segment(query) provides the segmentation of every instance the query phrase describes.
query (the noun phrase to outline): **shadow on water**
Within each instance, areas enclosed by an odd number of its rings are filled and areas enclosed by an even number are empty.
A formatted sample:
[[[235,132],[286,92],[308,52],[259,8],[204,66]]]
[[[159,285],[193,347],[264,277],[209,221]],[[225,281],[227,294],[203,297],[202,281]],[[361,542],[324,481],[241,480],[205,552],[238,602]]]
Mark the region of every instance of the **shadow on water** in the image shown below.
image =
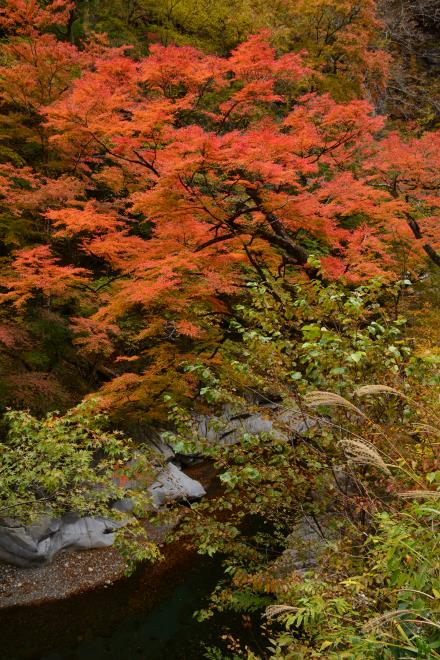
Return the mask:
[[[238,632],[237,615],[220,615],[199,624],[192,614],[208,604],[209,596],[223,574],[221,560],[202,557],[174,545],[170,560],[154,566],[141,567],[133,576],[119,581],[112,586],[81,594],[65,600],[28,607],[14,607],[0,614],[0,660],[129,660],[133,659],[154,660],[173,658],[180,660],[204,658],[205,646],[215,646],[223,633],[230,631]]]
[[[222,574],[220,562],[201,559],[199,563],[188,570],[182,583],[178,584],[159,605],[153,609],[128,617],[106,634],[98,635],[65,648],[40,656],[44,660],[119,660],[123,658],[141,658],[147,660],[162,660],[166,658],[190,659],[203,658],[205,645],[215,645],[219,635],[228,628],[227,621],[217,620],[201,624],[196,621],[193,615],[194,611],[206,604],[209,595]],[[111,593],[107,607],[111,608]]]

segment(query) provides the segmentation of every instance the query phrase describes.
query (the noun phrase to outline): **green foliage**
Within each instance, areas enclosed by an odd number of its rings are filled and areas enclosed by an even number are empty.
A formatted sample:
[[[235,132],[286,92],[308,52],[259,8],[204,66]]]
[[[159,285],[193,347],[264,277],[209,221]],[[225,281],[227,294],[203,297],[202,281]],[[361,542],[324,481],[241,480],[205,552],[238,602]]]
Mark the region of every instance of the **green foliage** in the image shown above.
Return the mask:
[[[404,337],[405,319],[395,315],[394,307],[381,304],[381,296],[391,301],[399,294],[399,285],[394,289],[384,287],[378,280],[351,290],[335,284],[324,284],[315,280],[305,284],[299,284],[286,290],[275,282],[249,285],[250,297],[249,304],[241,303],[235,307],[237,317],[230,322],[231,331],[241,336],[243,344],[236,345],[233,341],[227,342],[224,351],[230,351],[228,362],[232,368],[224,378],[232,377],[243,383],[249,378],[248,386],[255,385],[279,394],[292,395],[292,391],[303,393],[310,387],[329,389],[343,393],[348,391],[353,383],[374,379],[378,381],[399,379],[408,367],[411,349]]]
[[[127,440],[117,432],[104,431],[106,416],[94,412],[92,402],[80,405],[62,416],[55,412],[40,420],[26,412],[9,410],[4,416],[5,437],[1,444],[0,470],[2,477],[0,487],[0,514],[29,522],[48,512],[54,515],[59,515],[72,510],[80,514],[118,516],[111,508],[112,502],[125,496],[126,491],[118,485],[114,478],[116,469],[123,467],[130,457],[130,446]]]
[[[106,415],[96,412],[96,402],[89,400],[62,415],[56,412],[50,413],[42,419],[37,419],[25,411],[10,410],[3,415],[4,438],[0,444],[0,516],[14,519],[26,525],[36,522],[44,516],[57,517],[69,512],[84,516],[103,516],[121,523],[116,536],[116,546],[124,560],[129,573],[141,561],[156,561],[162,556],[156,543],[150,540],[141,521],[150,516],[153,510],[146,486],[153,474],[151,453],[148,448],[138,447],[135,452],[131,442],[119,432],[106,430],[108,419]],[[113,502],[130,496],[134,505],[134,515],[121,514],[112,507]],[[139,486],[126,488],[126,481],[141,480]]]
[[[241,337],[241,344],[226,338],[220,351],[224,360],[209,368],[200,362],[186,368],[199,379],[198,392],[209,408],[228,405],[239,411],[259,412],[273,421],[273,432],[256,434],[242,433],[236,444],[214,445],[206,437],[196,437],[190,416],[166,395],[175,432],[167,437],[178,451],[203,454],[214,460],[223,494],[213,500],[193,504],[179,533],[195,536],[200,553],[225,557],[225,578],[212,595],[211,608],[196,614],[201,621],[225,609],[244,614],[262,612],[270,602],[275,603],[265,627],[268,648],[262,658],[436,658],[440,644],[438,623],[439,581],[438,487],[437,450],[439,416],[431,393],[437,369],[428,353],[418,357],[406,335],[406,322],[396,314],[396,305],[408,283],[385,289],[378,281],[352,290],[313,282],[285,290],[275,282],[249,285],[249,301],[237,304],[229,327]],[[290,543],[289,534],[304,514],[326,526],[326,540],[317,548],[318,564],[304,573],[280,573],[276,559]],[[308,395],[319,388],[343,394],[348,399],[323,398],[318,409],[308,406]],[[299,416],[317,422],[299,437],[292,424]],[[380,381],[387,386],[363,390],[358,387]],[[263,413],[257,401],[270,405]]]
[[[279,619],[286,632],[277,636],[277,641],[271,649],[271,657],[282,657],[300,647],[308,650],[308,657],[322,657],[324,650],[327,658],[438,658],[440,645],[440,630],[438,626],[440,577],[437,550],[440,539],[437,529],[440,512],[434,501],[429,504],[413,504],[399,511],[378,513],[373,521],[374,534],[359,548],[357,559],[350,558],[349,548],[340,543],[334,549],[337,553],[327,567],[327,580],[322,574],[310,575],[300,582],[292,582],[283,598],[284,607],[272,607],[273,617]],[[338,570],[339,582],[330,576],[330,570]]]

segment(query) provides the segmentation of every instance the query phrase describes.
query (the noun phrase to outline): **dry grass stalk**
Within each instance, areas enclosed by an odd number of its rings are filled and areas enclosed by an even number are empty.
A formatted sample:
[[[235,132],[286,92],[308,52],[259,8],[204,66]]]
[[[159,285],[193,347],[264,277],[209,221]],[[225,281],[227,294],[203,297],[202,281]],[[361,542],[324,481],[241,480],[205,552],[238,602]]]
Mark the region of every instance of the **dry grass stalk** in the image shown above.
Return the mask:
[[[321,391],[316,391],[307,394],[305,397],[305,404],[309,407],[315,408],[321,406],[340,406],[352,411],[364,418],[366,418],[365,414],[356,406],[343,397],[333,392]]]
[[[440,429],[429,424],[423,423],[414,423],[413,426],[417,431],[422,432],[428,434],[432,434],[438,436],[440,433]]]
[[[272,605],[267,607],[263,615],[265,618],[272,619],[282,614],[295,611],[299,609],[285,604],[280,604],[278,605]]]
[[[361,397],[366,395],[370,395],[386,393],[394,394],[403,398],[407,398],[402,392],[392,387],[384,385],[378,384],[372,384],[359,387],[354,392],[355,396]]]
[[[413,490],[411,491],[404,491],[397,493],[398,496],[405,499],[440,499],[440,492],[436,491],[424,490]]]
[[[352,462],[362,465],[372,465],[390,476],[391,473],[388,467],[374,446],[366,441],[350,439],[342,439],[339,443],[348,459]]]
[[[404,614],[409,614],[414,613],[415,610],[409,609],[401,609],[387,612],[366,622],[361,629],[366,633],[371,632],[380,627],[386,623],[394,619],[398,616]]]

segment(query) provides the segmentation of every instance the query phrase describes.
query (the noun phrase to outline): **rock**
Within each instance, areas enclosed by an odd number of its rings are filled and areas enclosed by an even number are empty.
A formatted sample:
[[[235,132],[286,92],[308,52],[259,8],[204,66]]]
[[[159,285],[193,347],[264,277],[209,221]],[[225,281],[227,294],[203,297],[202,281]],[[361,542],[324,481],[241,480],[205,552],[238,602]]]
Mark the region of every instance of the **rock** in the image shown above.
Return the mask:
[[[268,403],[261,400],[249,401],[249,406],[257,410],[239,410],[230,405],[225,405],[219,415],[208,415],[194,414],[193,423],[194,434],[214,444],[229,445],[239,442],[241,437],[245,433],[256,435],[263,433],[270,434],[274,437],[281,438],[287,441],[295,435],[302,435],[317,423],[315,419],[305,414],[293,403],[287,408],[276,403]],[[183,466],[193,465],[201,460],[200,454],[176,454],[171,446],[167,443],[164,432],[158,432],[151,429],[144,428],[139,424],[129,428],[129,435],[139,442],[143,443],[156,451],[161,460],[169,463],[178,461]]]
[[[320,555],[326,546],[327,541],[335,537],[335,531],[329,527],[330,520],[320,519],[317,523],[312,517],[304,516],[301,520],[294,528],[287,540],[287,547],[282,554],[275,562],[273,567],[276,578],[282,578],[287,577],[294,572],[303,573],[308,570],[318,566]]]
[[[197,481],[188,476],[176,465],[170,462],[162,465],[157,474],[153,483],[146,487],[149,493],[154,507],[158,508],[166,503],[177,500],[191,500],[198,499],[204,496],[206,492],[202,485]],[[114,503],[112,508],[122,513],[131,513],[134,509],[134,504],[133,499],[128,496]],[[137,490],[145,486],[142,481],[142,475],[140,475],[139,480],[129,480],[124,483],[124,488]]]
[[[238,412],[226,407],[222,415],[218,416],[198,415],[194,422],[195,431],[200,437],[205,438],[211,443],[229,445],[239,442],[244,433],[255,435],[266,433],[276,438],[288,441],[294,435],[301,435],[316,425],[316,420],[301,412],[299,408],[286,409],[275,404],[258,407],[262,412]]]
[[[359,485],[356,481],[353,474],[349,472],[342,466],[334,466],[332,471],[335,485],[338,490],[346,496],[352,496],[359,495],[360,491]]]
[[[121,526],[120,522],[103,518],[85,517],[81,518],[73,514],[68,514],[56,519],[44,518],[36,524],[25,526],[19,526],[16,522],[12,525],[3,520],[0,526],[0,559],[15,565],[25,567],[34,567],[50,562],[59,551],[65,549],[87,549],[108,547],[113,544],[115,531]]]
[[[322,418],[318,421],[317,417],[311,417],[299,409],[280,410],[277,414],[277,422],[285,428],[289,436],[296,435],[302,436],[308,431],[316,427],[318,423],[324,424],[325,420]]]
[[[124,429],[128,436],[130,437],[139,445],[143,444],[150,447],[158,453],[164,461],[168,462],[175,459],[175,454],[172,448],[162,437],[162,433],[148,427],[143,426],[139,423],[129,424]]]
[[[22,567],[35,567],[51,562],[55,555],[63,549],[81,550],[108,547],[113,544],[116,530],[122,526],[123,522],[100,517],[80,517],[71,513],[55,519],[45,516],[36,523],[25,526],[13,519],[4,519],[0,521],[0,560]],[[173,500],[194,500],[204,496],[207,492],[199,482],[187,476],[174,463],[166,463],[160,470],[154,482],[148,488],[153,504],[157,508]],[[113,508],[119,512],[132,513],[134,506],[131,497],[126,497],[114,503]],[[141,482],[130,482],[129,487],[142,487]]]
[[[168,502],[175,500],[191,500],[198,499],[204,496],[206,492],[202,485],[197,481],[188,476],[172,463],[168,463],[157,476],[155,481],[149,488],[153,503],[157,508]]]
[[[173,450],[168,443],[165,442],[161,436],[157,436],[150,438],[150,445],[162,455],[163,459],[168,462],[175,459],[175,454]]]

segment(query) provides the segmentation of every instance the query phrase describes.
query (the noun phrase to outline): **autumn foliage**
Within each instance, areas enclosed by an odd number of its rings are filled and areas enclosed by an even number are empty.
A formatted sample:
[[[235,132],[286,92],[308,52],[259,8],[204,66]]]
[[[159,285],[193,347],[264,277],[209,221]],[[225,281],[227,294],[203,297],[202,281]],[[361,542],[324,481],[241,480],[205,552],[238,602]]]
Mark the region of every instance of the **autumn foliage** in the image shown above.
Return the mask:
[[[317,93],[316,81],[327,74],[321,60],[313,62],[306,52],[277,54],[268,32],[257,33],[223,58],[187,46],[151,44],[147,57],[134,58],[129,47],[113,47],[101,36],[94,35],[79,47],[56,38],[55,26],[67,23],[72,4],[57,0],[42,6],[34,0],[7,0],[0,19],[6,37],[0,74],[0,91],[4,118],[15,128],[9,143],[3,140],[0,186],[2,213],[2,303],[6,319],[48,307],[59,311],[69,324],[76,345],[95,370],[112,360],[107,390],[112,397],[129,399],[132,388],[144,402],[164,390],[172,379],[186,392],[192,383],[180,380],[179,366],[188,354],[216,346],[218,320],[249,279],[282,278],[286,284],[305,278],[340,279],[349,285],[376,276],[388,282],[421,265],[426,254],[436,261],[439,244],[438,217],[440,206],[439,133],[405,138],[387,130],[386,122],[365,99],[338,102],[330,93]]]

